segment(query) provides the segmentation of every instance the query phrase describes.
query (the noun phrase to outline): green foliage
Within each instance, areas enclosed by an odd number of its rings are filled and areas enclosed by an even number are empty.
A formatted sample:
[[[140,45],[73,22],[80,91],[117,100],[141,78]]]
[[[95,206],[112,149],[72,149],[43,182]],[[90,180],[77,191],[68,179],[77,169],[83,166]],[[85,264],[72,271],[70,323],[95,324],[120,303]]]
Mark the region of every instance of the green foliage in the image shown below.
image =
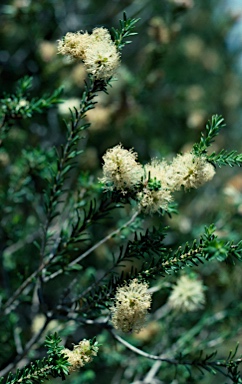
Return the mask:
[[[220,167],[223,166],[228,165],[232,167],[235,166],[241,166],[242,159],[242,155],[237,153],[239,152],[234,150],[229,152],[229,151],[222,149],[217,155],[214,151],[211,155],[207,155],[207,150],[211,145],[214,141],[215,138],[219,133],[222,128],[225,127],[224,120],[221,116],[213,115],[211,121],[207,122],[206,129],[206,134],[201,133],[201,138],[199,143],[194,145],[193,148],[194,153],[198,156],[206,155],[208,161]]]
[[[33,81],[33,77],[26,76],[19,80],[16,86],[16,90],[14,94],[4,94],[4,96],[0,102],[0,119],[2,120],[0,129],[1,139],[5,133],[8,131],[14,120],[19,120],[27,118],[31,118],[35,113],[44,113],[45,110],[50,108],[54,105],[61,103],[63,101],[60,97],[63,91],[63,87],[60,87],[53,92],[52,94],[48,95],[46,94],[39,98],[34,98],[30,99],[28,92],[31,89]]]
[[[221,150],[221,152],[217,154],[215,153],[213,153],[207,157],[208,160],[217,165],[220,167],[222,166],[229,165],[230,167],[237,166],[241,166],[242,160],[242,155],[236,151],[231,151]]]
[[[124,48],[126,44],[130,44],[132,42],[124,39],[130,38],[128,37],[137,35],[137,32],[132,32],[136,25],[136,23],[141,19],[131,18],[127,18],[125,11],[123,14],[123,18],[120,22],[120,28],[118,29],[112,28],[113,35],[116,46],[119,51],[120,51]]]
[[[230,351],[227,359],[223,360],[214,360],[217,354],[216,351],[205,355],[204,351],[200,351],[199,355],[189,362],[185,360],[190,357],[180,355],[178,359],[178,364],[184,365],[190,371],[189,365],[198,369],[203,375],[205,370],[206,371],[214,375],[220,373],[231,380],[233,383],[237,384],[241,383],[240,371],[238,371],[241,360],[240,358],[235,359],[238,349],[238,344],[234,351]]]
[[[106,92],[106,85],[103,81],[95,80],[90,75],[83,93],[79,112],[75,108],[71,113],[71,120],[69,124],[67,124],[67,138],[65,146],[62,146],[58,157],[56,169],[51,173],[50,186],[45,196],[45,207],[47,214],[48,225],[59,213],[56,209],[58,204],[59,197],[64,183],[74,165],[74,160],[82,151],[78,150],[78,143],[81,138],[80,133],[89,127],[89,124],[79,124],[85,116],[87,111],[94,108],[94,99],[98,91],[102,91]]]
[[[48,350],[48,357],[41,360],[34,361],[28,366],[21,370],[17,370],[16,375],[9,374],[7,378],[6,384],[13,384],[22,383],[27,384],[38,383],[42,383],[47,380],[49,380],[50,376],[54,378],[61,377],[63,381],[68,373],[68,366],[70,365],[67,361],[67,359],[62,353],[63,346],[59,346],[60,341],[61,343],[61,339],[56,333],[46,337],[45,345],[47,346]]]
[[[198,156],[201,156],[206,154],[209,147],[214,141],[215,137],[219,134],[220,130],[225,126],[223,117],[222,116],[214,115],[211,120],[206,125],[206,132],[205,134],[201,133],[201,138],[199,143],[194,145],[193,148],[194,153]]]

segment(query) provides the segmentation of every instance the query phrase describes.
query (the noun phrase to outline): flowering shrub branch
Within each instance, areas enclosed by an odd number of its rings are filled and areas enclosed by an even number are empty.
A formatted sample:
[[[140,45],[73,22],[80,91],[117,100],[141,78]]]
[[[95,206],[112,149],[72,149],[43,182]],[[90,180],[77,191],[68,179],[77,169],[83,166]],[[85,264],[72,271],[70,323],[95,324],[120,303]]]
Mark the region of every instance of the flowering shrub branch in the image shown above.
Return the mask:
[[[83,366],[92,360],[92,356],[96,356],[98,349],[98,343],[94,340],[83,340],[76,346],[74,346],[74,351],[72,352],[60,345],[61,339],[56,333],[46,337],[45,344],[48,349],[48,357],[31,363],[30,365],[21,370],[17,370],[16,374],[14,375],[10,373],[7,378],[6,384],[29,383],[38,383],[47,380],[51,377],[56,378],[61,377],[63,381],[69,373]],[[0,383],[4,379],[0,379]]]
[[[64,381],[70,373],[86,372],[86,364],[93,360],[102,369],[103,359],[114,359],[107,347],[111,341],[117,342],[118,358],[123,355],[123,346],[133,354],[146,359],[143,372],[151,370],[145,375],[153,380],[162,363],[190,371],[194,368],[203,374],[206,369],[210,374],[220,373],[235,383],[241,383],[239,368],[242,359],[237,357],[237,349],[226,358],[215,359],[215,354],[203,351],[214,344],[214,338],[205,341],[201,335],[203,329],[224,319],[230,314],[241,316],[242,306],[206,315],[207,285],[198,274],[202,265],[224,262],[232,266],[242,261],[242,240],[233,237],[219,236],[219,221],[204,228],[201,235],[189,241],[184,237],[175,239],[173,229],[168,226],[166,220],[176,213],[177,196],[209,185],[216,176],[216,166],[241,166],[242,155],[234,150],[208,154],[208,150],[224,126],[224,119],[217,115],[212,116],[198,142],[183,152],[166,159],[155,157],[142,164],[135,149],[127,149],[120,143],[108,148],[102,159],[102,173],[89,179],[80,170],[80,155],[85,151],[79,146],[91,124],[86,119],[88,111],[95,109],[99,92],[107,94],[113,78],[121,63],[121,50],[129,43],[128,38],[135,35],[134,28],[139,19],[128,19],[125,13],[118,29],[113,29],[113,38],[105,27],[94,28],[91,33],[86,31],[68,32],[58,43],[58,54],[67,56],[74,62],[81,63],[87,76],[78,108],[70,108],[70,117],[65,123],[66,137],[62,145],[56,151],[41,149],[24,149],[14,161],[21,165],[21,171],[14,176],[15,168],[10,166],[10,175],[6,181],[7,187],[0,190],[0,201],[3,208],[2,230],[4,283],[1,289],[0,324],[3,330],[2,344],[6,351],[7,359],[2,362],[2,375],[10,374],[0,382],[8,384],[27,383],[40,383],[47,379],[61,377]],[[4,96],[1,102],[1,137],[8,140],[7,134],[13,122],[31,117],[35,113],[41,113],[61,102],[62,88],[42,97],[29,99],[27,95],[33,80],[25,76],[19,83],[14,94]],[[70,336],[75,339],[79,332],[83,337],[71,348],[58,345],[62,340],[58,333],[50,334],[52,325],[63,337]],[[27,323],[31,317],[31,328],[19,336],[19,323]],[[41,343],[45,334],[48,356],[43,358]],[[189,8],[191,4],[177,3],[171,9]],[[92,334],[104,339],[104,346],[98,354],[100,344]],[[149,360],[158,361],[152,374]],[[205,316],[196,320],[196,314],[204,310]],[[191,329],[185,330],[187,319],[191,320]],[[35,326],[41,312],[42,324]],[[111,227],[106,231],[103,223],[109,222]],[[157,35],[164,38],[164,24],[163,28]],[[26,220],[26,233],[20,228]],[[28,233],[34,221],[36,230]],[[126,333],[128,342],[118,333]],[[152,353],[143,351],[147,344]],[[22,370],[18,368],[20,364],[27,364]],[[18,241],[19,234],[26,238]],[[14,215],[17,210],[20,219]],[[31,351],[35,356],[32,362]],[[31,244],[36,240],[34,249]]]

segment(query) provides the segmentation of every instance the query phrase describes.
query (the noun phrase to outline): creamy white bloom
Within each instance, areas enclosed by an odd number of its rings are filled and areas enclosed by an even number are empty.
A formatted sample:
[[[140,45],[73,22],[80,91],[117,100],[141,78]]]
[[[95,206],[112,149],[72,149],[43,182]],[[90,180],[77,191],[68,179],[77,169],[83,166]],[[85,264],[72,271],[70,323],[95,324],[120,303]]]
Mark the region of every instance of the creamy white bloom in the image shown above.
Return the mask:
[[[83,60],[87,47],[90,43],[90,35],[86,32],[80,32],[80,31],[75,33],[69,32],[63,37],[63,39],[58,41],[58,45],[57,49],[59,54],[67,55],[71,57],[72,58],[79,59]]]
[[[91,345],[89,340],[83,339],[85,340],[80,341],[78,345],[74,345],[74,347],[73,351],[70,350],[66,348],[62,350],[63,354],[68,357],[68,362],[72,365],[68,368],[70,373],[77,370],[84,366],[86,364],[92,361],[93,357],[97,355],[98,349],[99,349],[97,345]]]
[[[98,41],[102,41],[100,42],[107,40],[105,41],[109,42],[111,41],[111,37],[109,32],[108,29],[101,27],[96,27],[98,28],[94,28],[91,35],[90,36],[91,40],[93,43]]]
[[[115,304],[110,308],[112,315],[112,322],[114,327],[124,332],[139,332],[143,327],[146,319],[147,313],[150,308],[151,304],[151,295],[148,291],[148,286],[146,283],[140,282],[136,279],[134,279],[127,285],[118,288],[115,297]]]
[[[102,41],[97,40],[92,43],[93,44],[88,46],[85,52],[84,63],[88,72],[92,74],[99,79],[107,79],[111,77],[114,73],[119,65],[119,55],[116,48],[115,44],[111,41],[105,39]]]
[[[121,144],[118,145],[108,150],[103,157],[104,162],[103,167],[103,177],[99,180],[106,185],[106,189],[112,190],[116,188],[118,190],[122,191],[122,193],[125,193],[139,183],[143,174],[143,169],[141,165],[136,161],[138,155],[131,150],[127,150],[123,148]]]
[[[91,34],[80,32],[74,33],[68,32],[63,39],[58,42],[58,53],[68,55],[72,58],[76,59],[80,59],[84,62],[87,72],[92,74],[98,79],[108,79],[113,75],[120,63],[120,56],[115,44],[112,40],[109,31],[104,28],[95,28]]]
[[[148,214],[152,214],[160,210],[161,209],[167,209],[168,205],[172,200],[171,192],[167,189],[160,188],[162,189],[158,190],[152,190],[148,188],[144,188],[142,191],[137,194],[137,197],[139,202],[139,206],[142,211]]]
[[[153,159],[152,159],[150,163],[149,163],[144,166],[145,178],[147,182],[150,179],[159,181],[164,188],[168,188],[170,185],[170,180],[168,172],[169,168],[169,166],[165,160]]]
[[[179,278],[177,282],[174,286],[170,296],[168,300],[168,305],[173,309],[177,311],[185,312],[194,311],[203,308],[205,301],[205,296],[204,292],[205,288],[200,280],[195,279],[184,275]]]
[[[168,207],[168,203],[172,200],[169,175],[167,171],[168,167],[167,163],[164,161],[160,161],[154,158],[152,161],[144,166],[144,187],[142,191],[137,194],[137,196],[141,210],[146,213],[152,213],[156,212],[160,209],[165,209]]]
[[[213,178],[215,171],[213,165],[208,162],[205,157],[198,157],[191,153],[184,153],[186,154],[176,156],[170,166],[168,172],[173,188],[177,190],[184,186],[185,189],[197,188],[201,186],[205,183]]]

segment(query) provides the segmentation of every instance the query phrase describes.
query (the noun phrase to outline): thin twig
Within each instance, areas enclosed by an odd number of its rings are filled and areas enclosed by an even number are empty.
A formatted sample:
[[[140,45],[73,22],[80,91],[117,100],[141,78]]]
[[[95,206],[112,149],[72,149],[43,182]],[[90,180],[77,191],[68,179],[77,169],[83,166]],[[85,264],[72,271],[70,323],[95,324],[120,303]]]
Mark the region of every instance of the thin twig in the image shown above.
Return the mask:
[[[14,362],[13,362],[8,365],[2,370],[0,372],[0,377],[5,375],[7,374],[16,367],[16,366],[26,355],[33,346],[40,338],[50,321],[50,318],[46,318],[45,322],[41,329],[40,328],[39,332],[34,335],[29,341],[26,345],[22,353],[15,358]]]
[[[115,333],[112,329],[109,329],[109,331],[116,340],[135,353],[143,357],[145,357],[151,360],[155,360],[175,365],[190,365],[202,367],[206,366],[215,367],[222,367],[226,368],[227,367],[229,362],[225,360],[220,361],[200,362],[193,360],[195,361],[181,361],[174,359],[172,359],[165,355],[161,355],[159,356],[150,354],[139,349],[135,347]],[[233,363],[238,364],[242,363],[242,358],[237,358],[239,359],[233,360]],[[229,377],[231,376],[225,375]]]
[[[123,225],[105,237],[95,244],[85,252],[67,265],[70,267],[73,266],[81,261],[96,249],[101,245],[106,242],[110,239],[115,236],[119,233],[125,228],[129,226],[130,224],[134,222],[140,211],[136,211],[130,219]],[[42,280],[45,282],[49,282],[48,281],[63,273],[63,269],[59,269],[59,270]]]
[[[17,241],[17,242],[4,249],[3,253],[3,257],[6,256],[11,255],[16,252],[27,244],[29,244],[33,242],[40,234],[40,232],[38,229],[37,231],[27,236],[25,239]]]
[[[40,273],[52,260],[55,256],[53,253],[50,258],[45,262],[24,281],[15,292],[9,299],[5,304],[2,309],[2,311],[3,315],[7,315],[13,310],[12,305],[18,297],[24,290]],[[16,307],[15,305],[14,309]]]
[[[20,336],[20,326],[19,328],[18,326],[14,328],[13,333],[15,345],[16,346],[16,350],[18,354],[22,354],[23,350],[23,349]]]
[[[149,384],[154,383],[154,379],[162,364],[162,362],[160,361],[156,361],[152,366],[148,373],[146,375],[143,381],[144,384]]]
[[[112,330],[109,330],[113,337],[127,348],[139,355],[147,358],[153,360],[158,360],[166,362],[171,362],[169,363],[177,364],[176,360],[172,360],[167,358],[164,356],[158,356],[150,354],[139,349],[134,346],[122,338],[118,335]]]

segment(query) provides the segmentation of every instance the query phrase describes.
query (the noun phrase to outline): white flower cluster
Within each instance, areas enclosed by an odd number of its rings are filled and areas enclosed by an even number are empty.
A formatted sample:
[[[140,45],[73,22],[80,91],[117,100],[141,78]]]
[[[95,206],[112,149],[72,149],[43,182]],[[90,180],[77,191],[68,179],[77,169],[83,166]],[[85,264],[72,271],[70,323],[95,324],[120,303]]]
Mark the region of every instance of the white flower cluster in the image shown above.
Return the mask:
[[[110,308],[112,315],[112,322],[115,328],[127,333],[128,332],[139,332],[142,328],[145,322],[148,309],[150,309],[151,303],[151,295],[148,291],[148,284],[140,282],[139,283],[137,279],[133,279],[129,285],[125,285],[118,288],[115,297],[115,304]]]
[[[143,167],[137,161],[137,154],[131,150],[126,150],[120,144],[110,149],[109,149],[103,157],[104,162],[103,167],[103,176],[100,180],[105,186],[106,190],[118,190],[125,194],[129,192],[136,196],[140,209],[146,213],[153,213],[163,209],[167,209],[168,205],[172,200],[172,193],[182,188],[186,189],[197,188],[213,178],[215,171],[213,165],[208,162],[205,157],[200,157],[196,156],[192,153],[186,153],[182,155],[177,155],[169,165],[165,160],[160,161],[155,159]]]
[[[115,188],[125,194],[127,190],[131,189],[140,182],[141,178],[143,174],[143,169],[141,165],[136,161],[138,156],[137,154],[131,150],[124,149],[121,145],[118,145],[113,148],[109,149],[103,157],[104,162],[103,169],[103,177],[99,180],[105,184],[107,189],[112,190]]]
[[[80,32],[73,33],[69,32],[58,43],[58,53],[69,56],[72,58],[82,60],[86,68],[87,72],[92,74],[98,79],[108,79],[115,73],[120,61],[120,57],[114,42],[112,41],[111,36],[108,30],[104,28],[95,28],[91,34]]]
[[[204,292],[205,288],[202,283],[202,282],[196,279],[184,275],[179,278],[177,282],[174,286],[171,294],[168,300],[168,305],[173,309],[177,311],[185,312],[194,311],[200,309],[204,306],[205,302],[205,297]]]
[[[68,359],[69,364],[70,362],[69,372],[72,372],[78,370],[86,364],[92,361],[93,357],[93,356],[97,356],[98,349],[99,349],[97,345],[91,345],[89,340],[83,339],[84,340],[80,341],[78,345],[74,345],[74,347],[73,351],[70,350],[66,348],[62,350],[62,352]]]
[[[169,183],[169,175],[167,163],[164,161],[159,161],[155,159],[149,163],[144,166],[144,187],[141,192],[137,194],[139,205],[143,212],[148,213],[153,213],[161,209],[165,209],[168,207],[168,203],[172,200],[171,189]]]
[[[205,157],[198,157],[190,153],[186,153],[182,155],[178,155],[173,161],[171,165],[172,167],[172,177],[174,189],[178,190],[182,186],[186,189],[197,188],[201,186],[208,181],[212,179],[215,173],[214,167],[209,163],[207,161]]]

